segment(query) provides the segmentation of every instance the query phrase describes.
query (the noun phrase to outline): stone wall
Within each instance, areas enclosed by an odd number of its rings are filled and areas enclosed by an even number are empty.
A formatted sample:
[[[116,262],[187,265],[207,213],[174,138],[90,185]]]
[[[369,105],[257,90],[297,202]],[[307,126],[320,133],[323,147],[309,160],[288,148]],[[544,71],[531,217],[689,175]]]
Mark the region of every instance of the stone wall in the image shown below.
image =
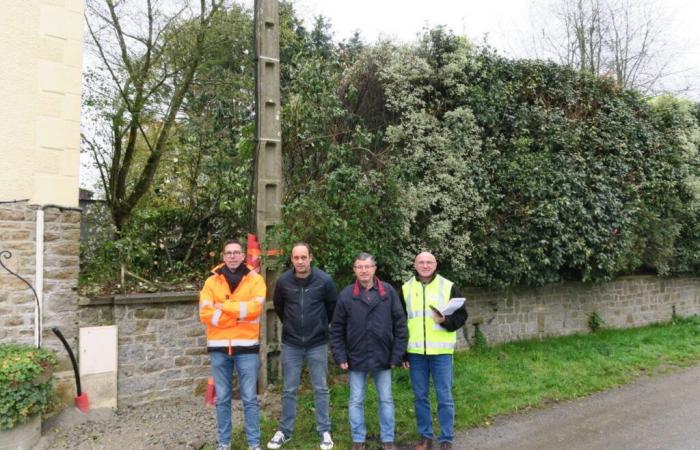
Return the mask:
[[[70,208],[46,207],[44,218],[44,273],[43,326],[42,346],[57,351],[61,357],[66,356],[63,347],[50,330],[53,325],[59,327],[73,348],[77,351],[78,321],[78,299],[76,291],[79,268],[79,250],[80,212]],[[35,286],[36,219],[38,206],[28,205],[26,201],[0,203],[0,251],[10,251],[13,257],[2,259],[5,265]],[[27,285],[0,268],[0,342],[34,343],[34,297]],[[62,369],[71,368],[67,358],[62,358]]]
[[[188,397],[202,393],[209,375],[209,358],[206,352],[206,341],[204,327],[198,319],[197,293],[186,293],[119,296],[108,299],[87,301],[80,313],[80,326],[118,325],[118,402],[119,406],[143,404],[155,400]]]
[[[466,337],[460,335],[460,345],[467,346],[474,333],[474,323],[478,325],[490,344],[509,341],[588,332],[588,319],[592,313],[597,312],[608,327],[617,328],[636,327],[670,320],[674,310],[681,316],[700,315],[700,278],[676,278],[666,279],[650,276],[622,277],[609,283],[597,284],[585,284],[574,282],[559,283],[531,289],[516,288],[499,291],[467,290],[469,317]]]
[[[540,288],[491,291],[472,289],[466,291],[470,316],[467,326],[459,336],[459,347],[467,347],[473,336],[475,323],[479,324],[490,344],[508,341],[569,334],[588,331],[587,321],[591,312],[597,312],[610,327],[634,327],[670,320],[674,308],[681,317],[700,313],[700,278],[661,279],[654,277],[627,277],[606,284],[559,283]],[[174,294],[147,294],[135,296],[117,296],[100,300],[86,300],[80,312],[80,326],[118,325],[119,338],[118,365],[118,400],[120,405],[132,405],[165,398],[188,397],[202,394],[209,372],[209,359],[205,350],[204,328],[197,318],[197,293],[191,292]]]

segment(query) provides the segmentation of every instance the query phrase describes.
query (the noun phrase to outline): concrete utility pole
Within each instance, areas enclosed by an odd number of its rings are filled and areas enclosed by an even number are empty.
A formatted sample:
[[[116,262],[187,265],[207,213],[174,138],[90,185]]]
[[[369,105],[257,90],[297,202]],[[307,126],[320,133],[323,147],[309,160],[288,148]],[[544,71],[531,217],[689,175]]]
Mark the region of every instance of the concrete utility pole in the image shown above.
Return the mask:
[[[255,218],[257,239],[262,243],[271,227],[281,221],[282,180],[281,128],[279,38],[278,0],[255,0],[256,90],[256,137],[257,141],[255,183],[256,213]],[[276,318],[271,300],[272,290],[277,273],[269,269],[269,264],[262,264],[261,273],[265,279],[268,287],[268,294],[261,323],[261,345],[262,351],[259,384],[261,389],[267,387],[269,361],[278,353],[279,341]]]

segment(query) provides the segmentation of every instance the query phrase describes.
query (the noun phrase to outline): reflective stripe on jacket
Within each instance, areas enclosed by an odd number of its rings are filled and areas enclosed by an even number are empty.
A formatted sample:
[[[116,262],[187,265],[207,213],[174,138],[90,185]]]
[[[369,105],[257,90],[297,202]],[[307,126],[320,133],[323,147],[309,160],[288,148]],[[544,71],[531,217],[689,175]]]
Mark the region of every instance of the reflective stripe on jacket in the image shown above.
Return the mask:
[[[263,277],[258,273],[251,271],[242,278],[236,290],[232,293],[224,275],[214,272],[222,266],[220,265],[212,270],[213,274],[206,281],[199,297],[199,318],[207,326],[207,348],[216,348],[249,347],[259,345],[260,327],[260,317],[264,306],[266,291],[266,287]],[[213,304],[220,304],[224,307],[218,310]]]
[[[423,284],[414,277],[403,285],[402,291],[406,306],[407,320],[409,336],[407,352],[411,353],[428,355],[445,354],[452,354],[456,344],[456,332],[447,330],[432,320],[432,312],[430,305],[442,310],[449,302],[453,283],[437,274],[429,284]]]

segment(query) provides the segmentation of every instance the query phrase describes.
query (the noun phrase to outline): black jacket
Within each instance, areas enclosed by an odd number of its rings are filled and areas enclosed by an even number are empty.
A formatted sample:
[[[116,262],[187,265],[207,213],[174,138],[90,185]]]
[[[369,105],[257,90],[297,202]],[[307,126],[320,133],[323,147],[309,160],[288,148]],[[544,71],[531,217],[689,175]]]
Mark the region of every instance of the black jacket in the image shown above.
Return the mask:
[[[310,276],[303,279],[295,277],[293,269],[288,270],[277,279],[273,296],[274,308],[283,325],[282,330],[282,342],[292,346],[308,348],[328,342],[328,330],[337,299],[337,293],[335,285],[329,275],[316,267],[312,267]]]
[[[348,286],[341,291],[331,326],[330,337],[331,350],[337,364],[348,363],[350,370],[366,371],[376,369],[387,369],[391,366],[400,366],[407,344],[408,334],[404,312],[399,298],[392,286],[376,279],[374,288],[367,293],[357,282]]]

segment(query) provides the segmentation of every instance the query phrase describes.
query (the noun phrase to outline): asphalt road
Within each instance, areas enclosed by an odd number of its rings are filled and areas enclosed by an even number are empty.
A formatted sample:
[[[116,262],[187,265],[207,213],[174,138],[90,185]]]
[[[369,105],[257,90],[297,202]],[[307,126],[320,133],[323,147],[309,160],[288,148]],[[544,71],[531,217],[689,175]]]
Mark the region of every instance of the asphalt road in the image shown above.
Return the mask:
[[[491,426],[467,430],[457,435],[455,441],[455,449],[472,450],[503,449],[532,450],[556,449],[569,450],[649,450],[653,449],[674,450],[700,450],[700,365],[672,373],[644,379],[617,389],[595,394],[587,398],[556,404],[543,409],[497,419]]]

